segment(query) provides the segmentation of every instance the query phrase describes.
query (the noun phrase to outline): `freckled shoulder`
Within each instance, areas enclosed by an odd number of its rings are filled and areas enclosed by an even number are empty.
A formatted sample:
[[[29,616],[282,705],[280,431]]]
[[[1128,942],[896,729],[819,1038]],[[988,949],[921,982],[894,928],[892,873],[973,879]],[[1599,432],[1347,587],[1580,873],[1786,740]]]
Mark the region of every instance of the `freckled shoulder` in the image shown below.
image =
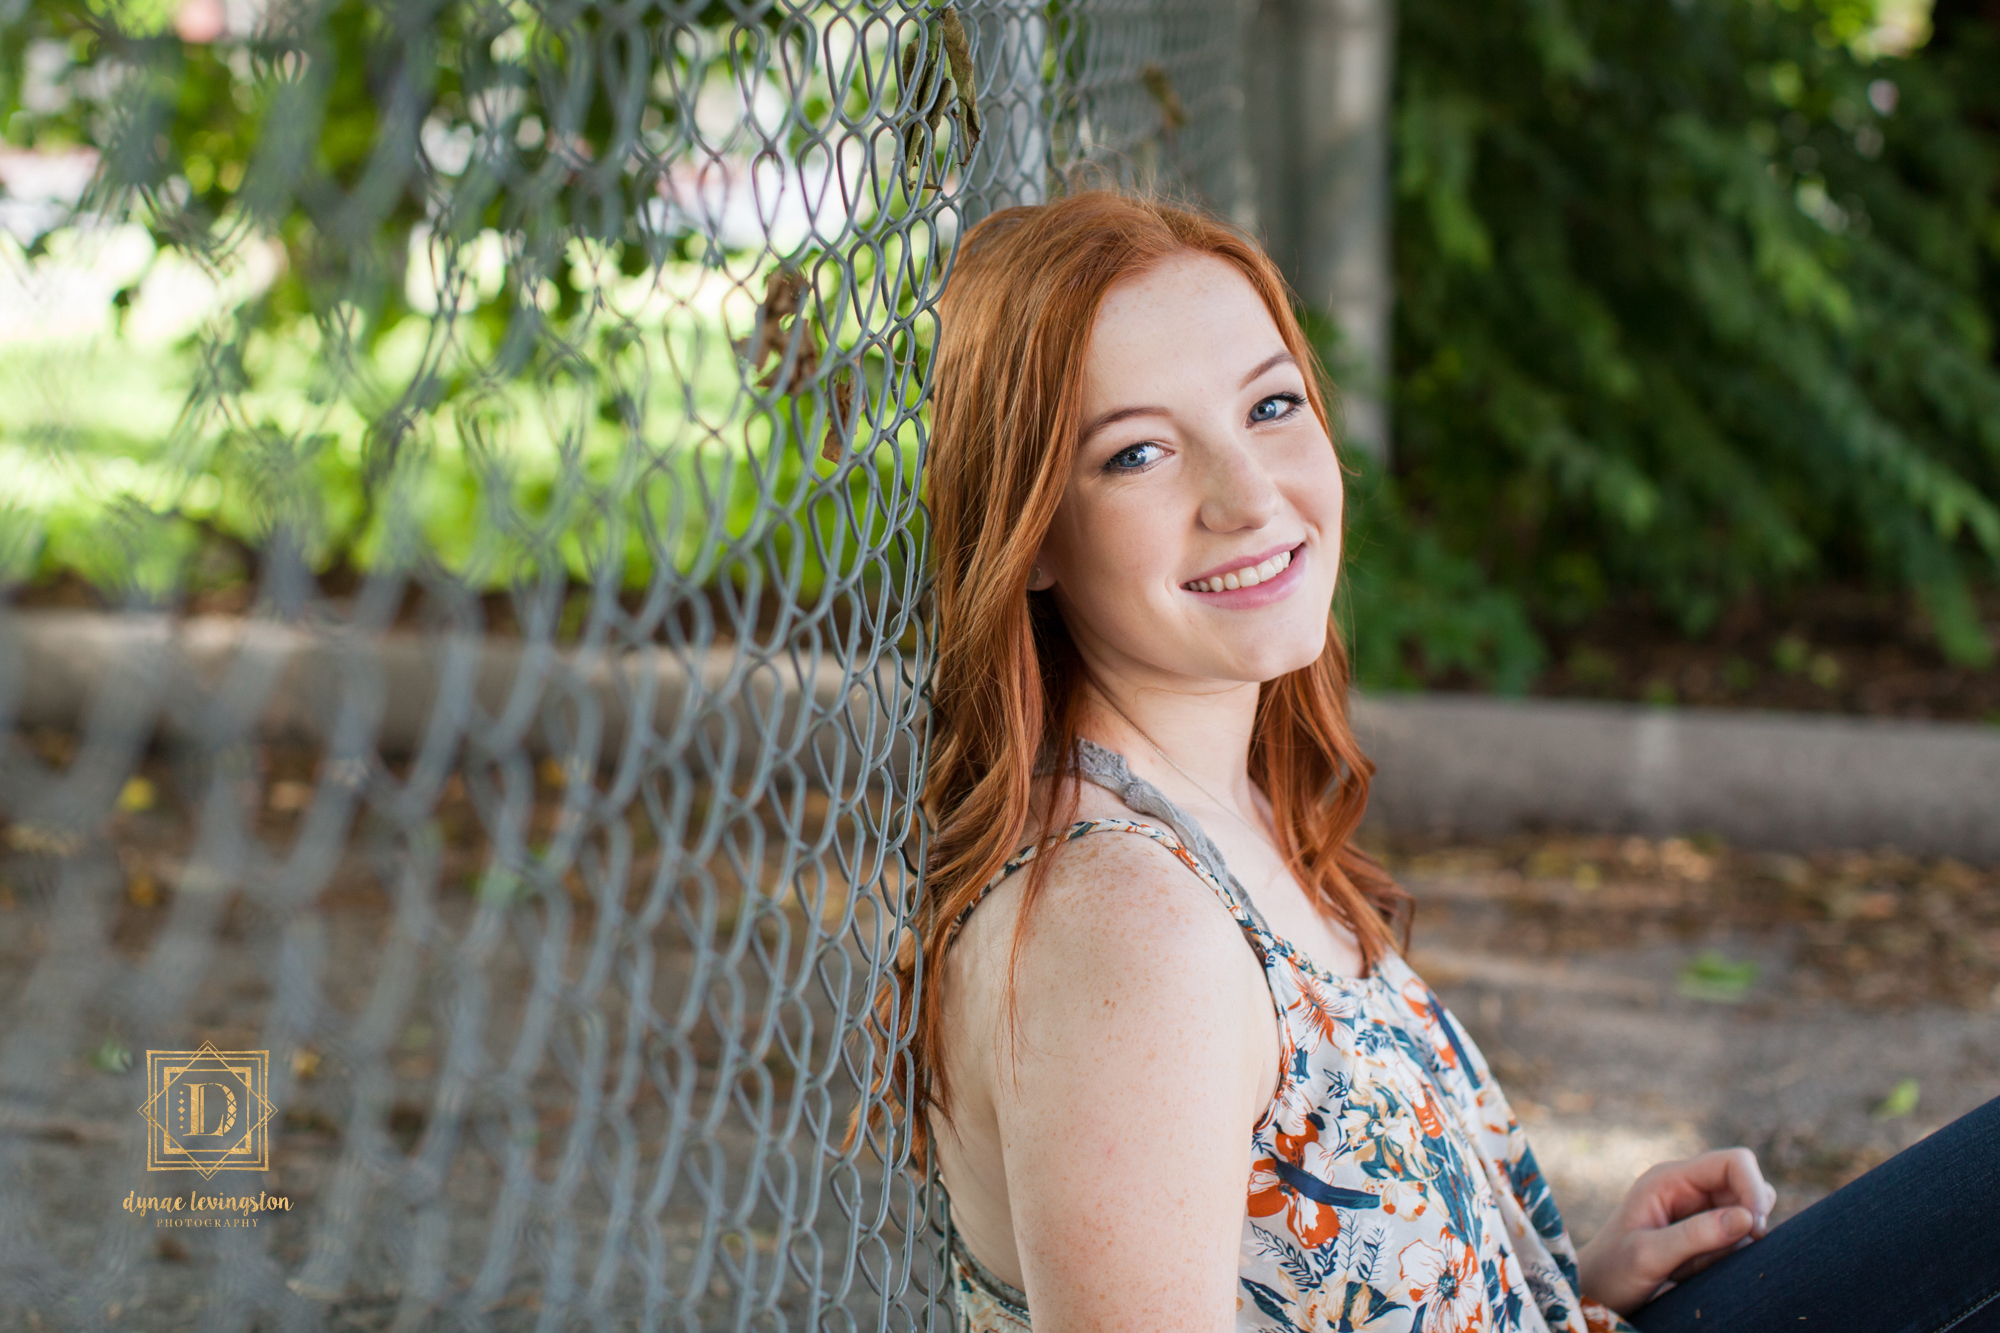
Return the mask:
[[[1256,955],[1218,894],[1165,845],[1142,834],[1104,829],[1058,844],[1020,949],[1022,1001],[1032,1001],[1045,984],[1057,998],[1080,998],[1082,992],[1114,989],[1160,1002],[1172,997],[1153,992],[1200,993],[1202,988],[1231,984],[1261,995],[1266,985]],[[954,948],[955,971],[980,992],[997,987],[1004,977],[1029,871],[1026,866],[1001,883],[968,921]]]

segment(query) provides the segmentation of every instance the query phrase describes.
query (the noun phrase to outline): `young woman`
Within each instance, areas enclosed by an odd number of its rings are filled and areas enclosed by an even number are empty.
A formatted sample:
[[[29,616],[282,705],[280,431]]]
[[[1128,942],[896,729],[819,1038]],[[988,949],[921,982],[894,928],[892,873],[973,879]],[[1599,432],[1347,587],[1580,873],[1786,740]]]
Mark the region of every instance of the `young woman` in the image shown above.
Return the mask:
[[[1909,1215],[1928,1238],[1969,1228],[1960,1268],[1927,1287],[1909,1268],[1884,1275],[1877,1237],[1863,1266],[1811,1256],[1830,1242],[1808,1213],[1763,1238],[1775,1194],[1741,1147],[1654,1167],[1580,1254],[1479,1050],[1398,953],[1408,899],[1352,841],[1372,772],[1345,720],[1346,662],[1328,621],[1340,561],[1343,483],[1314,361],[1276,270],[1249,240],[1202,215],[1100,191],[996,214],[968,233],[942,302],[930,482],[938,639],[928,798],[935,820],[922,951],[902,973],[901,1002],[916,1001],[916,1032],[897,1093],[949,1189],[958,1308],[972,1330],[1371,1329],[1434,1333],[1479,1329],[1734,1328],[1945,1329],[2000,1289],[1971,1201],[2000,1187],[2000,1102],[1933,1138],[1945,1147],[1983,1138],[1970,1189],[1911,1193],[1894,1163],[1872,1177],[1871,1227]],[[1826,1302],[1832,1266],[1867,1273],[1866,1291]],[[1856,1320],[1871,1298],[1897,1322]]]

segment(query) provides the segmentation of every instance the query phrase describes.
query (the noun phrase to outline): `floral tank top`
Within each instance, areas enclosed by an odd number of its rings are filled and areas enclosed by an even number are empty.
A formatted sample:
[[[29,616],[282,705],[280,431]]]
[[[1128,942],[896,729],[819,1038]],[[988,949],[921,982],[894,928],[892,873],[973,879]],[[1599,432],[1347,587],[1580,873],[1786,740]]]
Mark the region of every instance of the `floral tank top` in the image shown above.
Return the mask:
[[[1366,980],[1325,974],[1269,930],[1231,877],[1228,882],[1199,857],[1170,829],[1120,818],[1075,823],[1064,840],[1108,831],[1152,838],[1204,881],[1241,928],[1262,964],[1279,1016],[1283,1074],[1273,1101],[1255,1126],[1240,1253],[1236,1327],[1240,1330],[1379,1330],[1385,1333],[1633,1332],[1613,1311],[1579,1297],[1575,1250],[1523,1132],[1471,1038],[1402,959],[1390,952]],[[960,1327],[972,1333],[1021,1333],[1031,1327],[1025,1295],[988,1271],[953,1235],[951,1260]],[[1034,857],[1032,846],[1003,866],[994,886]],[[1179,815],[1155,790],[1127,773],[1163,810]]]

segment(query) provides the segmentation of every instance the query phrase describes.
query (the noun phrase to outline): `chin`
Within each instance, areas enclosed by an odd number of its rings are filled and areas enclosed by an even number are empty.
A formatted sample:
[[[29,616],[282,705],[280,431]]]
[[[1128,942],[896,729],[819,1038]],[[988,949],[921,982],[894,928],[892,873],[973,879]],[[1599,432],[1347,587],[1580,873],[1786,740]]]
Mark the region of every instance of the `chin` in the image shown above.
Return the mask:
[[[1266,683],[1312,665],[1325,651],[1328,630],[1322,625],[1317,633],[1303,632],[1278,636],[1275,641],[1269,636],[1239,645],[1241,651],[1234,655],[1237,668],[1229,673],[1231,678]]]

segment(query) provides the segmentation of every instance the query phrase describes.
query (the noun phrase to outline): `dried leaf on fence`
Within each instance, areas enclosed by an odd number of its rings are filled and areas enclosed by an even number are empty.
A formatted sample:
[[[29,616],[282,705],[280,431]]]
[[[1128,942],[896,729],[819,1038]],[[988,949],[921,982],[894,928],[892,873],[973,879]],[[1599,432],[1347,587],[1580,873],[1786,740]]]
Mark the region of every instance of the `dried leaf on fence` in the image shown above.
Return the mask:
[[[1165,68],[1157,63],[1148,63],[1142,70],[1141,77],[1146,89],[1161,108],[1163,132],[1170,134],[1184,127],[1189,118]]]
[[[928,175],[928,158],[945,111],[947,79],[944,60],[939,59],[939,43],[928,24],[920,25],[905,46],[900,59],[901,87],[910,94],[908,113],[899,130],[900,158],[906,188],[915,191],[924,189]]]
[[[774,352],[782,355],[785,335],[781,327],[782,321],[797,314],[806,288],[805,278],[794,269],[780,267],[770,274],[751,338],[737,346],[752,369],[760,368]]]
[[[947,55],[968,156],[978,145],[983,127],[977,103],[977,79],[971,56],[969,39],[961,17],[955,7],[947,5],[942,12],[943,44]]]
[[[822,442],[821,456],[826,462],[838,463],[843,453],[843,437],[852,425],[854,394],[853,369],[844,367],[832,378],[829,423]]]
[[[799,337],[796,353],[787,361],[780,346],[780,359],[757,381],[760,388],[775,389],[780,394],[795,394],[817,373],[821,351],[820,341],[812,323],[798,319],[795,323]]]
[[[781,267],[770,274],[751,338],[737,345],[751,371],[760,370],[774,354],[780,359],[755,381],[762,388],[793,394],[818,371],[821,343],[812,325],[800,316],[808,286],[804,276],[790,267]],[[798,346],[787,367],[786,352],[793,331],[798,333]]]

